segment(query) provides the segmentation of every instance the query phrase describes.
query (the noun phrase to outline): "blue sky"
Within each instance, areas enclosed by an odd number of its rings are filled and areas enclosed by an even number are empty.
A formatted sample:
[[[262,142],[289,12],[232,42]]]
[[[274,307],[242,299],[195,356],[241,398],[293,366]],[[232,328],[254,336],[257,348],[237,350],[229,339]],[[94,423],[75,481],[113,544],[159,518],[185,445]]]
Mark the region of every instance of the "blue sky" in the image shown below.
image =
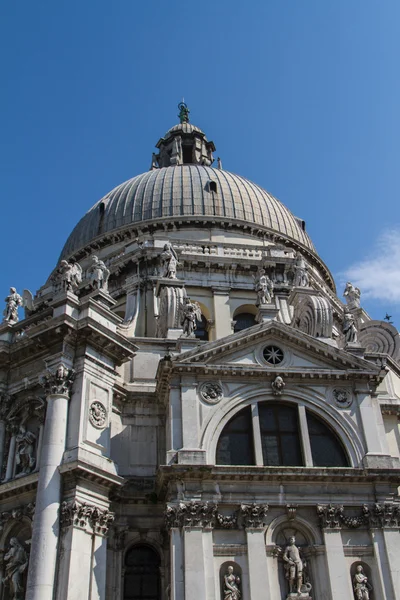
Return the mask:
[[[6,295],[10,285],[35,291],[53,270],[64,242],[80,217],[101,197],[119,183],[148,169],[154,145],[167,129],[177,122],[177,104],[184,95],[191,111],[191,118],[215,143],[225,169],[248,177],[275,195],[297,215],[305,219],[316,248],[336,278],[341,296],[343,280],[350,277],[362,287],[362,305],[375,318],[383,318],[387,311],[400,326],[400,215],[399,202],[400,124],[399,37],[400,3],[396,0],[280,0],[176,2],[120,0],[51,1],[5,0],[0,5],[0,56],[2,91],[0,95],[1,251],[0,294]]]

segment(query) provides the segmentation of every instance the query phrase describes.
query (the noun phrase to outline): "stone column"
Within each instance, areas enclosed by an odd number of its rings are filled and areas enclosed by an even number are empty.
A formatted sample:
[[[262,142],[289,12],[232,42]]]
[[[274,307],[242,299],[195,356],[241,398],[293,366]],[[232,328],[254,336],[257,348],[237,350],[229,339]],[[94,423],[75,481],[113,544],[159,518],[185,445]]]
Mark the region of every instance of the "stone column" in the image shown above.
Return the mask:
[[[266,551],[265,536],[265,527],[264,523],[268,510],[268,505],[250,504],[252,505],[241,505],[241,514],[246,533],[248,553],[249,584],[250,588],[251,600],[264,600],[273,596],[268,568]]]
[[[185,600],[184,574],[184,570],[183,562],[184,558],[183,541],[182,533],[178,527],[173,527],[170,531],[170,561],[171,569],[170,580],[171,600]]]
[[[65,447],[69,396],[74,374],[73,370],[60,364],[54,372],[48,371],[46,375],[41,378],[40,383],[45,389],[47,398],[47,407],[40,460],[35,516],[33,526],[31,551],[27,585],[26,600],[53,600],[59,532],[59,516],[61,485],[61,475],[58,468],[61,464]]]
[[[9,481],[13,477],[15,458],[16,439],[17,429],[15,425],[11,425],[11,436],[9,445],[9,449],[7,463],[5,479],[4,481]]]
[[[212,288],[213,294],[214,312],[215,322],[215,338],[219,339],[232,334],[232,320],[230,306],[230,288],[214,287]]]

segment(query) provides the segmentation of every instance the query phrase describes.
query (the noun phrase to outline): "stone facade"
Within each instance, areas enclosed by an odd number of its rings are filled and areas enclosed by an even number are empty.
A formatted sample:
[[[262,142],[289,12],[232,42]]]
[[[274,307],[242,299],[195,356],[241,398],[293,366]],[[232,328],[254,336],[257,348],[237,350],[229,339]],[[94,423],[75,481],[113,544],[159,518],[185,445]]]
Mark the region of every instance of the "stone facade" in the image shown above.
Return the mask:
[[[212,166],[214,146],[197,127],[188,124],[188,112],[180,106],[182,121],[159,140],[149,173],[117,188],[91,209],[70,236],[57,267],[37,293],[10,291],[0,332],[0,600],[133,600],[251,600],[309,598],[321,600],[400,600],[400,429],[400,344],[398,331],[390,324],[371,320],[362,307],[360,290],[348,283],[342,301],[337,295],[332,276],[315,251],[303,223],[270,195],[243,179]]]

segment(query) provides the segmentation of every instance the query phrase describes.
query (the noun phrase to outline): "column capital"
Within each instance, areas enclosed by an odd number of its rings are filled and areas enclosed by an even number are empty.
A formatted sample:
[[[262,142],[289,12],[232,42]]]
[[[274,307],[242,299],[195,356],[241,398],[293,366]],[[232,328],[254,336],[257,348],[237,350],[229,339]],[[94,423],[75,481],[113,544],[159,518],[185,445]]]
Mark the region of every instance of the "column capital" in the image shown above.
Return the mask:
[[[243,525],[245,529],[260,529],[264,527],[264,523],[268,512],[269,507],[268,504],[260,504],[255,503],[251,504],[241,504],[240,509],[240,516],[242,517]]]
[[[91,504],[75,500],[68,502],[64,501],[61,506],[60,511],[60,519],[61,527],[68,527],[72,525],[86,531],[93,532],[98,535],[106,536],[112,523],[114,522],[115,514],[107,509],[102,509]]]
[[[167,529],[184,527],[199,528],[212,528],[214,525],[216,520],[218,505],[211,502],[206,502],[193,501],[189,502],[181,502],[176,505],[167,505],[164,515]]]
[[[45,390],[47,396],[52,395],[61,395],[69,398],[71,389],[75,376],[75,371],[61,363],[55,370],[46,369],[48,370],[39,377],[39,383]]]

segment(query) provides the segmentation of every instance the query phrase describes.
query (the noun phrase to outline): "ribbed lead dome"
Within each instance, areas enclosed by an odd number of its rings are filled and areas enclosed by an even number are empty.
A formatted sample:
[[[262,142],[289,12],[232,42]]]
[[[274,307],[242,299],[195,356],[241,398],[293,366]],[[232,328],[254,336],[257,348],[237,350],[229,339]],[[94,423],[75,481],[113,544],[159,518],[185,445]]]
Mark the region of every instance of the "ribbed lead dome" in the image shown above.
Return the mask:
[[[314,251],[312,243],[304,229],[304,223],[298,219],[279,201],[263,189],[248,180],[224,170],[195,164],[185,164],[154,169],[135,177],[117,187],[91,208],[77,225],[67,240],[60,258],[68,257],[97,237],[119,229],[124,229],[133,224],[146,223],[184,218],[188,220],[227,220],[262,226],[297,242]]]

